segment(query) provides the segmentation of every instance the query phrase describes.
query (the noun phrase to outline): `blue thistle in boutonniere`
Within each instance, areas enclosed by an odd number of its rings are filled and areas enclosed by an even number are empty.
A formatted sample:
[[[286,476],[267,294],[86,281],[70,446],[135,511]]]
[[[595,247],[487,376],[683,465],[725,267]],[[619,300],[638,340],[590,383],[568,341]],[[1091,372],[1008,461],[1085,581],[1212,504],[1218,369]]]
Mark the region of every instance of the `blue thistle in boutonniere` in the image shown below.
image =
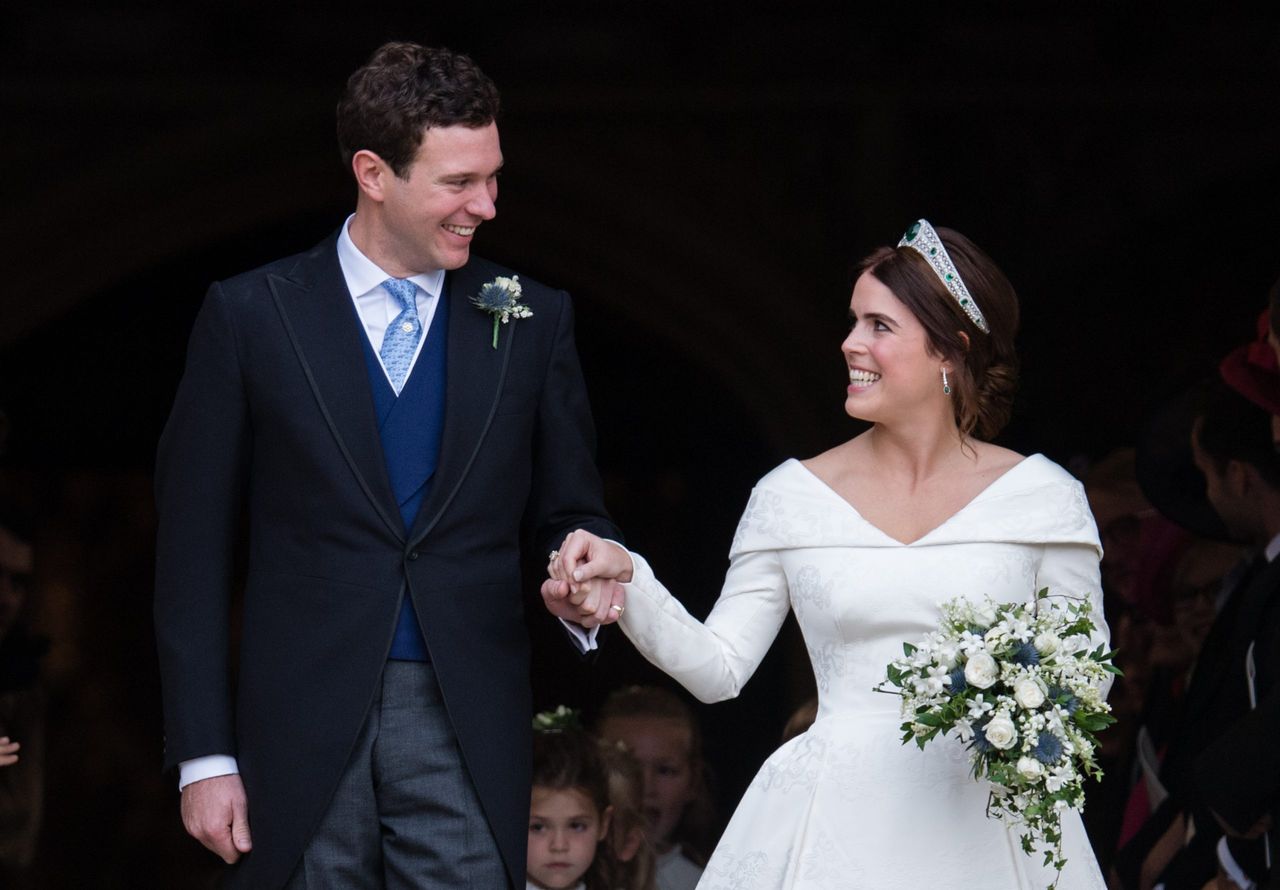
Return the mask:
[[[477,295],[472,297],[470,301],[476,307],[490,314],[493,318],[493,331],[492,348],[497,349],[499,323],[506,324],[513,318],[527,318],[533,315],[531,309],[519,302],[522,295],[522,289],[517,276],[507,277],[500,276],[484,284]]]

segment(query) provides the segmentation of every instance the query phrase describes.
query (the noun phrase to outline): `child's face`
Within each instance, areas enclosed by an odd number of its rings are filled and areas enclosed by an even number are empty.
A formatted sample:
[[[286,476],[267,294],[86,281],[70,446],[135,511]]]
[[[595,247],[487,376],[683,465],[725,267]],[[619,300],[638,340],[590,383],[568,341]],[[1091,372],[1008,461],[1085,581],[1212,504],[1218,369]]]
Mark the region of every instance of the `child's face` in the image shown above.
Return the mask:
[[[609,718],[601,723],[598,734],[610,741],[623,741],[643,767],[644,780],[643,808],[650,827],[652,841],[662,852],[670,845],[670,838],[694,794],[695,776],[691,755],[692,738],[688,726],[676,719],[635,716]]]
[[[552,890],[573,887],[583,876],[594,860],[598,845],[608,830],[608,812],[601,814],[588,795],[573,789],[551,789],[535,786],[532,793],[528,836],[527,877],[535,886]]]

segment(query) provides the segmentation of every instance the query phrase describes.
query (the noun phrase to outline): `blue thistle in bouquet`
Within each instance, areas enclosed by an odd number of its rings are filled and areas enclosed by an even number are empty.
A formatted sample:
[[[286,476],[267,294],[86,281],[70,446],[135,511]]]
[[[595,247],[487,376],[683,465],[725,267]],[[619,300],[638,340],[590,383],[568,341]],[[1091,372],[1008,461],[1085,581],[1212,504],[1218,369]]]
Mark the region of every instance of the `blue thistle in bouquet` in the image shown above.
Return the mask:
[[[1029,603],[971,602],[961,597],[943,604],[941,626],[918,643],[903,643],[904,656],[887,665],[887,680],[876,689],[902,697],[903,744],[913,741],[922,749],[940,735],[952,732],[969,749],[973,778],[992,784],[987,813],[1018,829],[1025,854],[1043,851],[1045,865],[1054,867],[1059,878],[1066,861],[1062,854],[1061,815],[1066,808],[1082,809],[1084,777],[1102,778],[1096,759],[1097,733],[1115,722],[1100,692],[1111,675],[1121,674],[1113,662],[1114,653],[1092,642],[1097,630],[1090,601],[1050,595],[1047,588],[1038,591]]]

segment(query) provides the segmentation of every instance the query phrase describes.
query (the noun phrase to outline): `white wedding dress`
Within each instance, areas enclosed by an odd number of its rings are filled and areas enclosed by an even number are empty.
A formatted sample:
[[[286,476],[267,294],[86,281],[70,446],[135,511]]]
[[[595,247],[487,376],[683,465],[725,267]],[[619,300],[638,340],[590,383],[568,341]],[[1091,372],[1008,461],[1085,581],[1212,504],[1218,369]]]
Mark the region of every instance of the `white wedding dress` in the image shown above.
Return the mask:
[[[797,616],[816,677],[820,704],[815,725],[771,754],[745,794],[698,884],[700,890],[833,890],[837,888],[1006,890],[1049,887],[1055,872],[1022,852],[1016,833],[985,814],[988,787],[969,776],[968,751],[954,736],[939,737],[924,750],[901,743],[899,698],[873,691],[903,646],[939,626],[939,604],[958,595],[1012,602],[1027,601],[1036,589],[1092,598],[1101,625],[1098,535],[1080,484],[1057,465],[1040,455],[1024,459],[943,524],[909,545],[881,532],[799,462],[789,459],[758,482],[734,537],[724,589],[705,624],[691,617],[638,555],[620,626],[645,656],[705,702],[735,697],[764,656],[790,608]],[[1063,890],[1105,887],[1078,813],[1063,815],[1063,849],[1068,862],[1058,885]]]

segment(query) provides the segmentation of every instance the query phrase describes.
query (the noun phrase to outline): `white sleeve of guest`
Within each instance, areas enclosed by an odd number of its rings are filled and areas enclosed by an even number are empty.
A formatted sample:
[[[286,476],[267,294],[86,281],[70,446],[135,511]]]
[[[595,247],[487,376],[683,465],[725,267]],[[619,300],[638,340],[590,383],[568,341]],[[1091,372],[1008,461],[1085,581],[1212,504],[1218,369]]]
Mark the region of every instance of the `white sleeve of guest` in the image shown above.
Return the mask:
[[[665,589],[643,557],[631,552],[634,568],[632,581],[626,585],[626,608],[618,624],[625,634],[647,659],[675,679],[703,703],[735,697],[759,665],[783,623],[789,609],[788,587],[778,551],[753,551],[733,557],[721,594],[705,623],[698,621]]]
[[[1051,595],[1060,595],[1077,598],[1087,596],[1092,606],[1092,619],[1096,628],[1092,638],[1092,646],[1102,645],[1110,650],[1110,633],[1104,617],[1101,578],[1098,552],[1093,546],[1082,543],[1053,543],[1044,545],[1035,583],[1036,590],[1047,587]],[[1109,674],[1099,691],[1105,698],[1112,684],[1112,678]]]

